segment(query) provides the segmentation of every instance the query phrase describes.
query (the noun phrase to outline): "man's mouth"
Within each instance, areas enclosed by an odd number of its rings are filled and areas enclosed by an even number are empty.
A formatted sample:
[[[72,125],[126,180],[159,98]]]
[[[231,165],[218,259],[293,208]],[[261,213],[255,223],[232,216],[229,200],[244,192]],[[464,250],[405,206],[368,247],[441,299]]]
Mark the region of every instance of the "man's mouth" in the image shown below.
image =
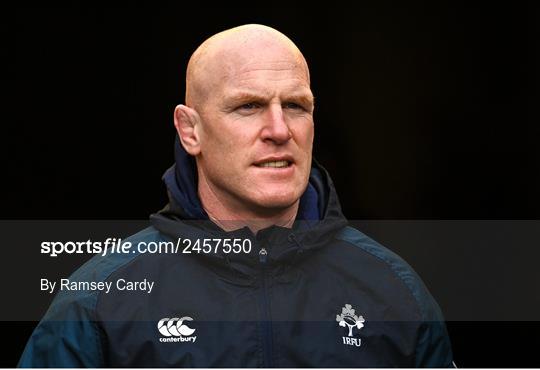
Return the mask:
[[[281,154],[279,155],[271,155],[261,159],[252,164],[257,167],[262,168],[271,168],[282,169],[291,167],[294,163],[294,160],[292,156],[288,154]]]
[[[276,168],[284,168],[289,167],[292,163],[292,162],[285,160],[282,160],[278,161],[272,161],[256,164],[257,167]]]

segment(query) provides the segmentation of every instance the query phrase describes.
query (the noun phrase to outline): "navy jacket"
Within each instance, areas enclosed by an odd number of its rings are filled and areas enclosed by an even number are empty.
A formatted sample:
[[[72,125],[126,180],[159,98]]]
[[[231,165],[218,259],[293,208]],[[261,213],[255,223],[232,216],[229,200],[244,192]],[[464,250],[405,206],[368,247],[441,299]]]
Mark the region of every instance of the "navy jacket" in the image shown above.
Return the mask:
[[[186,176],[173,167],[166,176],[171,202],[162,212],[151,216],[152,226],[128,238],[132,243],[186,240],[236,239],[252,245],[248,253],[234,253],[221,248],[208,253],[151,254],[147,253],[111,254],[92,258],[69,278],[73,281],[117,282],[155,282],[151,292],[127,290],[60,292],[31,337],[19,362],[20,367],[341,367],[447,367],[452,365],[451,346],[440,310],[417,274],[401,258],[349,225],[343,216],[331,179],[323,168],[314,162],[308,189],[302,198],[299,216],[292,229],[273,226],[254,235],[246,228],[226,233],[207,219],[196,195],[196,180],[192,164],[183,163],[190,169]],[[177,164],[189,159],[177,157]]]

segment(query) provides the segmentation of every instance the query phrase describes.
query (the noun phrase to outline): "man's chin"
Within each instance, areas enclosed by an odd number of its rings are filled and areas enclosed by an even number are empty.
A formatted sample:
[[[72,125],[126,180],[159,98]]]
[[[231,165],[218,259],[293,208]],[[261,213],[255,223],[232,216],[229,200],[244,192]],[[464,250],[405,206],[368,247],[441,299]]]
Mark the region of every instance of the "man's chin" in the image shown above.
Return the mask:
[[[275,194],[271,194],[264,197],[259,198],[256,203],[261,212],[266,212],[273,213],[287,210],[291,207],[295,206],[299,199],[301,194],[300,195],[296,194],[277,193]]]

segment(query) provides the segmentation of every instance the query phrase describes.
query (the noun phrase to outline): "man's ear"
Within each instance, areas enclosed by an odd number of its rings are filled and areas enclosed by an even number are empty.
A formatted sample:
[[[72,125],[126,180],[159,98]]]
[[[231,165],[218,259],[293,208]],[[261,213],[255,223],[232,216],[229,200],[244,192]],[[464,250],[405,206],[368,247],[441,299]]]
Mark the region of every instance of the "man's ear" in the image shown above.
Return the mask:
[[[200,139],[199,135],[200,125],[200,116],[194,109],[183,105],[179,105],[175,108],[174,115],[174,124],[183,147],[191,156],[197,156],[200,152]]]

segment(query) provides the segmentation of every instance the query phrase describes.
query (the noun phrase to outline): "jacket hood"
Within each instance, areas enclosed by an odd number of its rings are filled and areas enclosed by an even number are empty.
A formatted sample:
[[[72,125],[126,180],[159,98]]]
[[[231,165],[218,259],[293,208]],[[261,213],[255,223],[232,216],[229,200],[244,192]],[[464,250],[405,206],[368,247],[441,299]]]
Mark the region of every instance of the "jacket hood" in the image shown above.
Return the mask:
[[[252,269],[260,264],[259,252],[262,247],[268,251],[268,265],[274,266],[293,263],[303,256],[307,256],[312,252],[324,246],[333,235],[348,223],[342,213],[340,204],[332,181],[327,171],[313,158],[308,186],[300,199],[299,211],[292,228],[273,226],[260,230],[255,236],[248,227],[231,231],[225,231],[211,221],[201,205],[197,190],[198,179],[195,160],[182,148],[177,135],[175,145],[175,164],[166,171],[163,178],[168,190],[169,203],[163,210],[150,216],[153,226],[171,239],[185,238],[198,239],[213,238],[226,239],[250,239],[255,247],[248,253],[226,253],[218,249],[217,253],[200,253],[201,258],[207,257],[214,262],[224,261],[232,268],[244,274],[251,275]]]

